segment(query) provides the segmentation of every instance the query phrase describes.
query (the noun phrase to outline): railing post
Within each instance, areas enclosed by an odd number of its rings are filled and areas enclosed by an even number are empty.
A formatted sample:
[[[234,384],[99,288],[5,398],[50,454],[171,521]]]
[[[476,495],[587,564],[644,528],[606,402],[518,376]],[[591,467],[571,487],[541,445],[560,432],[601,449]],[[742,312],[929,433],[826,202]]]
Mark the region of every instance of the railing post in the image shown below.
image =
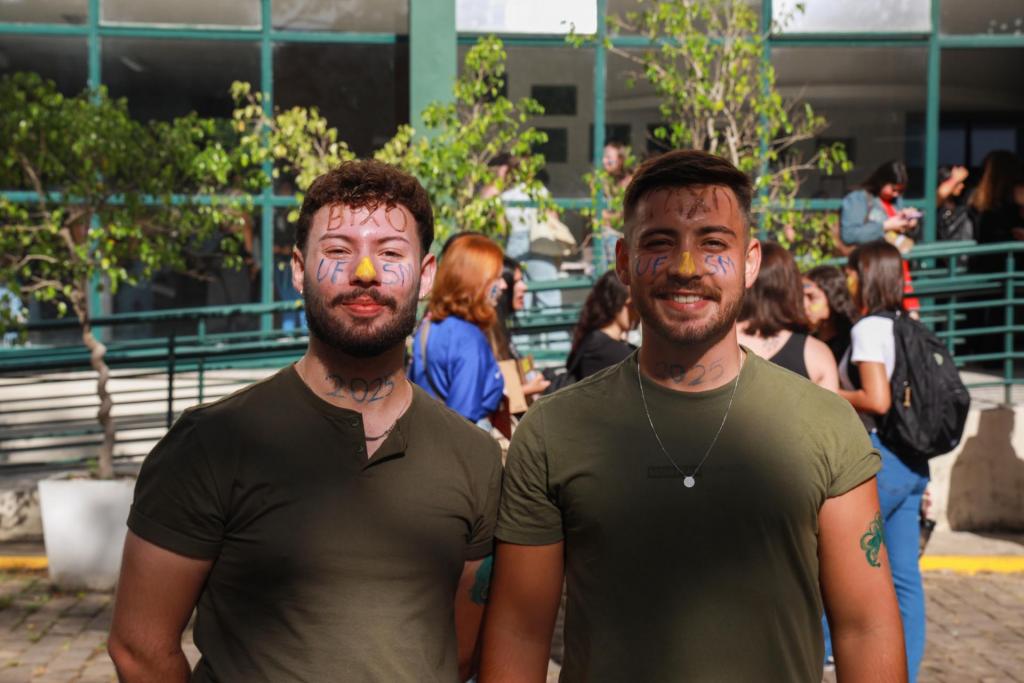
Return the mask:
[[[167,402],[166,427],[170,429],[173,422],[174,412],[173,408],[174,392],[174,380],[176,360],[176,332],[172,331],[169,340],[168,371]]]
[[[1005,296],[1006,301],[1005,308],[1005,319],[1006,331],[1004,335],[1004,351],[1005,355],[1004,362],[1004,404],[1008,406],[1012,405],[1012,393],[1014,369],[1013,347],[1014,343],[1014,308],[1013,304],[1015,292],[1014,278],[1015,274],[1015,252],[1011,251],[1007,253]]]
[[[200,355],[198,361],[198,404],[204,403],[205,374],[205,347],[206,321],[205,317],[201,317],[198,322],[197,329],[197,335],[200,348]]]

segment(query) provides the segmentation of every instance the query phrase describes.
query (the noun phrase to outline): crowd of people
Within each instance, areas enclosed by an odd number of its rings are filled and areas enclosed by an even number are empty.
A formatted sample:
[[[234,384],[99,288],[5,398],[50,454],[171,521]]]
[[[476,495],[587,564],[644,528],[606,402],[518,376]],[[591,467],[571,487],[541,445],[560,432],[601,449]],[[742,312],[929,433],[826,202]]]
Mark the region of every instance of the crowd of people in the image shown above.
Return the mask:
[[[843,240],[855,245],[845,267],[819,266],[802,274],[789,250],[751,238],[752,181],[725,159],[699,151],[675,151],[647,160],[629,175],[613,269],[598,278],[581,309],[563,376],[546,376],[518,351],[509,333],[511,317],[526,307],[522,237],[513,228],[506,249],[482,233],[456,233],[434,258],[431,203],[415,178],[378,161],[351,161],[315,180],[303,200],[291,265],[292,285],[305,301],[310,344],[301,361],[220,402],[187,410],[145,461],[136,489],[109,646],[122,680],[327,680],[341,673],[354,680],[543,681],[557,612],[565,600],[563,681],[682,680],[820,680],[824,663],[833,662],[842,680],[914,681],[924,652],[924,599],[917,563],[919,512],[929,466],[881,439],[876,421],[890,409],[895,351],[894,318],[912,315],[902,248],[921,216],[900,206],[907,170],[889,163],[844,203]],[[505,454],[490,435],[507,422],[510,377],[527,404]],[[192,674],[180,649],[180,634],[194,608],[201,660]],[[946,178],[941,210],[952,210],[964,173],[956,169]],[[639,325],[640,347],[626,341]]]

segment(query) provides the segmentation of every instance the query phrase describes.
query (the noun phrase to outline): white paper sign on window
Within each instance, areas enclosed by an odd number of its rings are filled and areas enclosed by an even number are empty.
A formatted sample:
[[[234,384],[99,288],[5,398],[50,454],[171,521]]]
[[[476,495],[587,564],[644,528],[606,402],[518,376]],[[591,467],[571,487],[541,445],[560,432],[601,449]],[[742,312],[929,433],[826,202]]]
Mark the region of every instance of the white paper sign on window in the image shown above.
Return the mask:
[[[567,34],[574,26],[577,33],[590,34],[597,32],[597,8],[595,0],[457,0],[456,19],[457,31],[463,33],[534,34]]]
[[[781,25],[781,33],[888,32],[926,32],[930,30],[930,0],[774,0],[772,8],[774,22]],[[803,12],[796,8],[799,3],[804,6]]]

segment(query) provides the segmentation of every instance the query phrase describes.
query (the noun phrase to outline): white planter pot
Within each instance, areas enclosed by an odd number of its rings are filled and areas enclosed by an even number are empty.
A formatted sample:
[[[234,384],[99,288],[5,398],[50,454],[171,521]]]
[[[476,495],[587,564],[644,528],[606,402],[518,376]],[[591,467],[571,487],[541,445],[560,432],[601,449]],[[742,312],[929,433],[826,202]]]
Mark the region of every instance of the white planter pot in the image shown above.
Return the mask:
[[[38,482],[43,530],[51,581],[63,589],[111,590],[116,583],[120,567],[127,521],[135,484],[134,479],[107,480],[77,479],[51,479]]]

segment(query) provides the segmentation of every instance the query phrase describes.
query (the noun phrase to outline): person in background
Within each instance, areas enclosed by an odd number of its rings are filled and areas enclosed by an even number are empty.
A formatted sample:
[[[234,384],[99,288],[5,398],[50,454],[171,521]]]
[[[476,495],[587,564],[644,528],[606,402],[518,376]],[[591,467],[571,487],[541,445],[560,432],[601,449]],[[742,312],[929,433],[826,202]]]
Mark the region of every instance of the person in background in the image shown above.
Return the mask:
[[[410,369],[410,379],[429,393],[472,422],[489,429],[486,418],[498,408],[503,395],[504,381],[489,341],[490,332],[497,323],[497,303],[506,286],[501,274],[503,255],[500,247],[484,235],[469,234],[451,242],[439,266],[428,306],[429,317],[424,319],[414,339]]]
[[[631,310],[628,289],[623,285],[614,271],[608,271],[596,281],[582,308],[579,320],[574,330],[571,350],[567,359],[566,366],[574,379],[578,381],[626,359],[636,349],[625,341],[626,334],[635,327],[635,318]]]
[[[507,227],[506,256],[523,263],[527,278],[532,281],[548,281],[557,279],[559,270],[556,259],[531,252],[531,226],[544,219],[537,207],[514,205],[510,203],[529,201],[531,197],[522,184],[509,187],[510,177],[515,161],[508,153],[502,153],[495,157],[489,164],[494,170],[498,183],[481,189],[481,196],[486,198],[500,193],[500,198],[505,205],[504,210]],[[562,295],[560,290],[551,290],[528,295],[526,305],[548,308],[562,306]],[[541,194],[546,195],[549,191],[542,187]]]
[[[941,166],[938,172],[939,183],[936,191],[937,209],[937,237],[941,240],[975,240],[973,220],[970,208],[959,201],[965,187],[964,182],[970,173],[964,166]]]
[[[915,681],[923,657],[925,642],[925,599],[918,558],[922,496],[929,481],[928,461],[913,461],[892,450],[879,438],[876,419],[890,411],[892,396],[891,380],[896,356],[893,318],[887,316],[900,314],[903,300],[902,257],[894,246],[882,240],[859,246],[849,257],[847,269],[854,303],[862,316],[851,330],[852,344],[840,363],[841,396],[850,402],[868,429],[872,443],[882,456],[882,466],[877,478],[884,533],[902,620],[910,682]]]
[[[761,272],[744,297],[737,327],[739,342],[763,358],[813,381],[817,385],[834,392],[838,390],[838,381],[836,361],[827,344],[807,334],[809,325],[804,309],[801,277],[793,256],[779,244],[768,242],[762,244]]]
[[[842,270],[834,266],[817,266],[806,273],[803,280],[804,306],[812,334],[817,338],[826,343],[838,364],[850,344],[850,331],[858,316],[850,296],[846,277]]]
[[[880,239],[884,239],[894,244],[903,252],[911,248],[922,213],[913,208],[902,208],[902,198],[909,178],[905,165],[899,161],[888,161],[876,169],[863,184],[861,188],[850,193],[843,199],[840,218],[840,234],[842,242],[851,246],[863,244]],[[913,293],[909,264],[904,263],[904,294]],[[920,308],[920,303],[916,298],[908,296],[904,300],[905,311],[917,312]]]
[[[632,176],[631,162],[632,156],[630,149],[625,143],[613,140],[606,143],[603,150],[602,159],[602,166],[611,184],[603,189],[606,199],[613,193],[620,191],[627,186]],[[615,212],[605,209],[602,214],[603,229],[602,242],[606,263],[613,264],[615,257],[615,245],[622,236],[621,232],[615,229],[612,225],[620,216],[619,212]]]
[[[1021,177],[1020,162],[1013,153],[1003,150],[990,152],[985,160],[981,179],[968,200],[968,205],[977,213],[976,238],[980,243],[991,243],[1024,239],[1024,220],[1021,215],[1021,208],[1015,200],[1014,190]],[[1001,266],[1006,262],[1001,258],[994,258],[993,263]]]
[[[539,370],[531,369],[523,373],[522,362],[523,360],[517,351],[509,333],[509,321],[519,311],[525,309],[525,297],[527,286],[519,264],[506,256],[503,260],[503,266],[501,276],[506,286],[499,299],[497,307],[497,322],[492,329],[491,342],[495,357],[500,361],[512,359],[516,360],[523,377],[522,389],[524,394],[528,399],[542,393],[550,384]]]

